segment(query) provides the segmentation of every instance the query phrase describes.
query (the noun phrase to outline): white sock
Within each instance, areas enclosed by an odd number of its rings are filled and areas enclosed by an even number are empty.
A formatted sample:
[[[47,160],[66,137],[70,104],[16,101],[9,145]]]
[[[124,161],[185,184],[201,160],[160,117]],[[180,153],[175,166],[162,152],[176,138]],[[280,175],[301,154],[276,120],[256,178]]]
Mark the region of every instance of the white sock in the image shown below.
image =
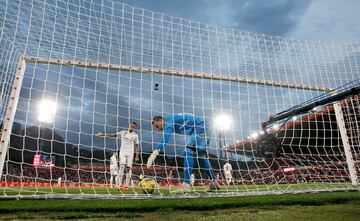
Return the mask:
[[[117,174],[115,177],[115,182],[116,186],[119,186],[119,176]]]
[[[132,173],[131,168],[126,174],[126,182],[125,180],[126,184],[125,182],[126,186],[129,186]]]
[[[110,187],[112,187],[113,183],[113,177],[115,176],[111,175],[110,178]]]

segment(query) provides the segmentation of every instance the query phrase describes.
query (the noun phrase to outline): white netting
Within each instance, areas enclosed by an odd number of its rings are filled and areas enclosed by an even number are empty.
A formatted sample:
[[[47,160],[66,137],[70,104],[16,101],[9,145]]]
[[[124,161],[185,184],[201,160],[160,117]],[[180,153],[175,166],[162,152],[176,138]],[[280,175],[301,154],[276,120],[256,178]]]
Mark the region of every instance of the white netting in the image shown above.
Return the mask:
[[[352,188],[342,141],[333,110],[319,110],[319,116],[313,111],[293,115],[296,125],[288,121],[282,123],[286,128],[274,128],[275,139],[270,139],[270,148],[258,144],[256,140],[262,124],[271,116],[359,78],[359,44],[301,41],[251,33],[200,23],[132,7],[115,1],[65,0],[14,0],[2,2],[0,8],[1,119],[5,120],[16,71],[22,58],[26,62],[26,66],[11,137],[2,137],[10,140],[1,180],[3,195],[54,194],[70,194],[85,193],[98,196],[139,196],[138,182],[140,174],[157,180],[156,193],[167,194],[183,181],[184,175],[183,150],[190,136],[176,135],[172,137],[161,154],[156,159],[154,168],[146,169],[146,162],[163,135],[152,127],[152,118],[157,115],[166,117],[179,113],[190,113],[205,119],[212,125],[211,141],[207,151],[218,181],[225,184],[223,166],[228,159],[232,167],[233,182],[228,186],[223,184],[217,193],[230,194],[257,193],[296,191],[345,189]],[[99,132],[112,133],[127,129],[132,120],[138,123],[137,133],[140,140],[140,161],[134,163],[132,169],[132,183],[128,184],[131,189],[119,191],[109,187],[109,166],[112,150],[120,149],[120,139],[95,136]],[[345,123],[355,164],[358,165],[358,102],[357,97],[339,99],[348,105],[343,105]],[[195,157],[195,181],[192,193],[205,193],[205,189],[211,182]],[[40,102],[45,99],[56,103],[56,111],[53,121],[42,122],[38,120]],[[229,116],[230,125],[217,125],[215,119],[222,114]],[[278,148],[271,158],[264,156],[262,150],[268,148],[272,150],[274,146]],[[235,147],[226,153],[222,148],[229,145]],[[330,109],[330,103],[320,107]],[[50,164],[34,166],[34,159],[36,163]],[[227,119],[223,117],[219,122],[226,123]],[[2,157],[6,148],[2,145]]]

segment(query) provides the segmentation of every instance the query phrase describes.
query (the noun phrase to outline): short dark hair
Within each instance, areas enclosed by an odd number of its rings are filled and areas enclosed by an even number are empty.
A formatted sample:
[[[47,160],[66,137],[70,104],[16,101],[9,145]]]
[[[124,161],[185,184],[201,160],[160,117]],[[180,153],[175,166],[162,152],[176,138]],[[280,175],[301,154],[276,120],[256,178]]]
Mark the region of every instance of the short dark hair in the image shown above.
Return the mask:
[[[134,125],[137,126],[137,123],[135,122],[132,122],[130,123]]]
[[[154,116],[152,122],[153,125],[155,121],[159,121],[163,120],[163,117],[161,116]]]

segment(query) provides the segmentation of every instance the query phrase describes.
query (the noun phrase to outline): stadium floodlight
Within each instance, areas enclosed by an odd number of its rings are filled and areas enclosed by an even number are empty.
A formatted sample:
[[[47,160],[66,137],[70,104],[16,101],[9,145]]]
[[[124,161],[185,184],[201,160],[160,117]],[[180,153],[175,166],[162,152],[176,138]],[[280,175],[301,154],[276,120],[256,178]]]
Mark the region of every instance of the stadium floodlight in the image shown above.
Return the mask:
[[[52,123],[54,119],[56,112],[56,106],[57,106],[55,102],[50,100],[42,100],[39,104],[38,108],[39,108],[38,120],[41,122],[50,123]]]
[[[251,134],[251,138],[256,139],[258,137],[258,133],[254,132],[256,133]]]
[[[232,124],[232,120],[231,117],[225,114],[221,114],[215,118],[215,123],[216,127],[220,130],[229,130]]]
[[[278,130],[280,127],[280,125],[278,124],[276,124],[272,126],[273,131],[274,130]]]
[[[312,110],[312,111],[317,112],[321,111],[322,109],[322,107],[320,106],[316,106],[318,107],[314,107]]]

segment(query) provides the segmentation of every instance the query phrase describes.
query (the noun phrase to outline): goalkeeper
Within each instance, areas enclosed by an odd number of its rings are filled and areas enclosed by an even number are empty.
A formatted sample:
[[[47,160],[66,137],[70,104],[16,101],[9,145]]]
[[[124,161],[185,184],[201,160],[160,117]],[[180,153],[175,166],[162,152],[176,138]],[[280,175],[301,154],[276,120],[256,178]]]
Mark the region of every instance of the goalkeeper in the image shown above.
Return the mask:
[[[169,140],[173,133],[185,135],[189,135],[190,137],[187,144],[184,149],[183,153],[184,161],[184,177],[182,187],[171,193],[185,193],[190,192],[190,177],[193,172],[194,162],[194,157],[198,157],[201,164],[206,168],[206,172],[211,181],[209,191],[220,190],[219,185],[216,180],[212,167],[208,158],[207,150],[206,149],[210,142],[210,136],[211,132],[210,125],[207,121],[202,118],[189,114],[175,114],[164,119],[162,116],[154,116],[152,123],[153,127],[163,132],[162,139],[148,159],[147,164],[147,168],[151,167],[159,153],[163,150],[165,145]]]

